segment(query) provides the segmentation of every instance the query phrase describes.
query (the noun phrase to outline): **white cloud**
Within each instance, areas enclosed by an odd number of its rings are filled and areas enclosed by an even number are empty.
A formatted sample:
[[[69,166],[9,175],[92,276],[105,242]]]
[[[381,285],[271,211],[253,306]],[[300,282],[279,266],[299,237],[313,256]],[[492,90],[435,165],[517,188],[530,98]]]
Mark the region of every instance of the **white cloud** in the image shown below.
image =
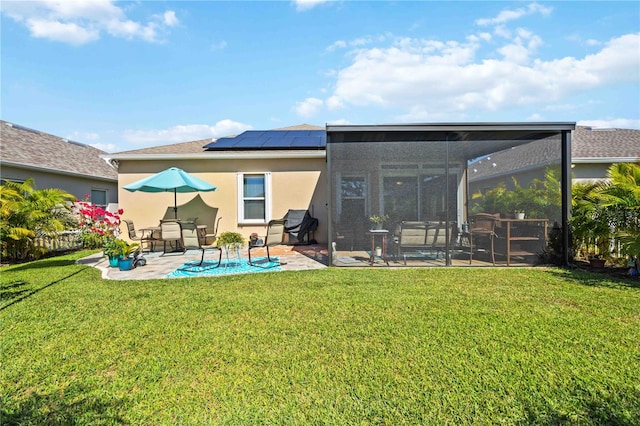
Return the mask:
[[[533,56],[543,43],[539,37],[526,30],[518,30],[514,39],[497,50],[501,56],[489,53],[487,58],[477,58],[481,43],[480,38],[471,38],[465,43],[410,39],[399,39],[390,46],[356,50],[351,64],[338,72],[333,92],[327,96],[326,107],[331,108],[350,105],[363,106],[400,107],[419,116],[432,116],[436,113],[460,114],[466,111],[490,111],[528,105],[545,105],[564,102],[572,95],[613,84],[638,81],[640,65],[640,34],[628,34],[612,39],[595,53],[581,58],[570,57],[548,60],[539,59]]]
[[[502,25],[510,21],[518,19],[531,14],[538,13],[546,16],[550,14],[552,10],[551,8],[545,7],[537,3],[532,3],[524,7],[513,10],[503,10],[495,18],[484,18],[476,20],[476,24],[481,26],[496,25]]]
[[[365,36],[356,38],[352,40],[347,41],[343,40],[338,40],[333,43],[324,50],[331,52],[339,49],[343,49],[349,47],[360,47],[371,44],[375,42],[383,42],[393,36],[389,33],[372,36]]]
[[[179,22],[178,18],[176,16],[174,11],[166,11],[163,15],[163,21],[165,25],[171,27],[176,26],[180,23]]]
[[[640,119],[636,118],[632,119],[620,118],[609,118],[611,119],[582,120],[577,122],[577,125],[583,126],[587,126],[597,128],[610,128],[633,129],[640,129]]]
[[[293,0],[292,3],[295,4],[297,12],[298,11],[303,11],[311,9],[320,4],[328,2],[333,0]]]
[[[331,120],[327,121],[327,124],[332,125],[348,125],[352,124],[349,120],[345,119],[334,119],[336,120]]]
[[[199,124],[179,125],[166,129],[142,130],[128,130],[124,131],[123,136],[124,140],[139,146],[156,146],[176,143],[193,141],[202,139],[215,138],[237,134],[252,128],[250,125],[226,119],[218,122],[214,125]]]
[[[318,111],[324,104],[323,100],[316,98],[308,98],[303,101],[296,103],[295,110],[296,114],[302,117],[308,118],[314,116]]]
[[[110,153],[119,151],[123,150],[120,147],[114,144],[110,143],[102,143],[98,142],[100,143],[93,143],[89,145],[97,149]]]
[[[47,0],[36,2],[3,2],[2,12],[11,18],[27,27],[33,37],[44,38],[55,41],[78,45],[89,43],[100,38],[101,33],[105,32],[115,37],[120,37],[130,39],[138,38],[150,42],[157,42],[162,41],[162,36],[168,28],[178,25],[179,21],[174,12],[169,10],[160,15],[152,16],[148,22],[138,22],[127,18],[124,10],[116,5],[113,0],[94,0],[62,1]]]
[[[99,31],[92,28],[84,28],[74,23],[64,23],[56,21],[37,19],[28,19],[25,24],[29,29],[33,37],[40,38],[44,38],[56,41],[67,43],[74,45],[79,45],[94,41],[99,39]]]

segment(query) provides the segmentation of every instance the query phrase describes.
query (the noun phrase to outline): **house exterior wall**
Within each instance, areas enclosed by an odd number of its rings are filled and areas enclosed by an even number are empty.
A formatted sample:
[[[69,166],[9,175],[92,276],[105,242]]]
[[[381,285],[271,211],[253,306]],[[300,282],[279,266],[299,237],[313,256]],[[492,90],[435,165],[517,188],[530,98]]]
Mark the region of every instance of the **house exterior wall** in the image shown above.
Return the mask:
[[[174,207],[174,193],[155,193],[133,192],[122,189],[126,185],[171,167],[178,167],[216,186],[217,190],[213,192],[187,193],[177,194],[177,205],[185,204],[199,195],[206,204],[217,209],[217,217],[221,217],[218,232],[230,231],[239,232],[247,239],[252,232],[264,235],[267,224],[251,225],[238,222],[238,173],[271,173],[271,208],[270,215],[272,219],[283,217],[289,209],[308,209],[320,222],[314,236],[319,243],[327,243],[327,167],[325,159],[230,159],[218,160],[214,159],[190,160],[121,160],[119,164],[119,207],[124,209],[123,219],[132,219],[137,229],[149,226],[157,226],[169,207]],[[198,217],[198,224],[205,224],[209,227],[208,232],[213,232],[213,219]],[[178,216],[183,218],[179,209]]]
[[[107,203],[118,203],[118,183],[114,181],[109,181],[76,175],[53,173],[34,169],[3,165],[1,171],[1,178],[13,181],[24,181],[30,178],[35,179],[35,189],[56,188],[61,189],[75,195],[77,199],[83,200],[86,194],[91,194],[91,190],[102,190],[106,192]]]
[[[605,163],[574,163],[572,166],[572,179],[573,183],[591,183],[607,179],[607,174],[608,168],[614,163],[610,162]]]

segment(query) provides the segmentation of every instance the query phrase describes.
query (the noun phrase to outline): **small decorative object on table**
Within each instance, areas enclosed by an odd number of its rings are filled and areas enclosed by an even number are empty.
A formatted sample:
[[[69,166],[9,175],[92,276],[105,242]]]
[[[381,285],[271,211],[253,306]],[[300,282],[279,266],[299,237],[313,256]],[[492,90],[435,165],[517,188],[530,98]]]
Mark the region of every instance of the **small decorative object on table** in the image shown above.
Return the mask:
[[[258,241],[258,234],[254,232],[255,233],[251,233],[250,238],[250,246],[254,246],[257,245]]]
[[[377,229],[382,229],[382,226],[385,221],[389,219],[389,215],[373,215],[369,217],[369,220],[374,224],[374,228]]]
[[[245,241],[243,236],[240,233],[227,231],[221,234],[216,241],[216,244],[221,250],[223,247],[226,255],[226,262],[225,267],[230,266],[230,252],[235,254],[237,261],[235,262],[236,266],[240,266],[241,261],[240,248],[244,245]]]

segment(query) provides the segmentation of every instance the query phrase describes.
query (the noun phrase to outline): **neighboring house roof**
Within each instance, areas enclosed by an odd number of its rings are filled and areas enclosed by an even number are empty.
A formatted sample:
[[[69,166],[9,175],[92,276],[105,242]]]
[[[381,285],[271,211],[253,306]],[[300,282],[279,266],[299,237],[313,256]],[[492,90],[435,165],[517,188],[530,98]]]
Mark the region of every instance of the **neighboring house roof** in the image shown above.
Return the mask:
[[[105,152],[96,148],[49,134],[0,120],[0,163],[13,166],[34,169],[54,173],[87,177],[117,182],[117,171],[101,157]]]
[[[578,125],[572,133],[571,143],[572,163],[607,163],[634,162],[640,160],[640,130],[628,129],[595,129]],[[524,171],[558,162],[560,157],[558,141],[553,139],[516,147],[508,150],[495,153],[470,164],[469,169],[469,180],[474,181],[494,177],[519,171]]]
[[[630,129],[594,129],[590,127],[578,126],[572,134],[572,156],[573,162],[631,162],[640,160],[640,130]]]

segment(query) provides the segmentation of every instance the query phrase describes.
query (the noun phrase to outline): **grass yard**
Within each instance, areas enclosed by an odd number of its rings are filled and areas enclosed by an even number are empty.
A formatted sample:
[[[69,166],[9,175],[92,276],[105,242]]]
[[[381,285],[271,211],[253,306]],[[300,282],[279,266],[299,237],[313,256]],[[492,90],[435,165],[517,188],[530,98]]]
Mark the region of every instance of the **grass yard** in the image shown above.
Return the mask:
[[[171,425],[236,424],[305,425],[526,424],[640,425],[640,287],[599,275],[555,269],[458,268],[440,269],[335,269],[195,279],[140,281],[103,281],[98,270],[74,264],[77,254],[0,269],[0,320],[2,325],[0,382],[1,424],[160,424]]]

